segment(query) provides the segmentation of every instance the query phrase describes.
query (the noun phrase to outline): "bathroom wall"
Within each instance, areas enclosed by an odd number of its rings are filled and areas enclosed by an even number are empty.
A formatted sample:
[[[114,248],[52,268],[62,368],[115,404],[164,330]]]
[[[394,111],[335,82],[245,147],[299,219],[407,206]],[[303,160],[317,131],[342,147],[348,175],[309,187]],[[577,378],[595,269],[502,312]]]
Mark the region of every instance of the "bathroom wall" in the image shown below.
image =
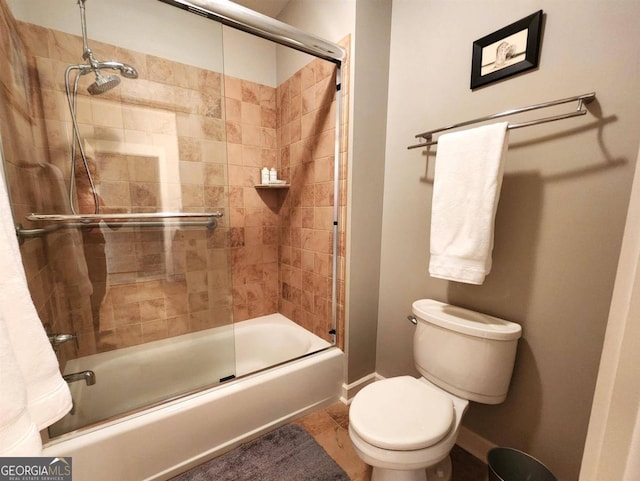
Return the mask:
[[[545,462],[561,481],[575,480],[578,476],[611,296],[639,140],[640,105],[638,99],[640,36],[635,20],[640,12],[640,4],[632,1],[607,2],[593,1],[454,2],[405,0],[393,3],[379,313],[376,371],[385,376],[415,373],[411,355],[413,327],[405,320],[415,299],[431,297],[519,322],[523,328],[510,395],[501,406],[472,405],[464,421],[465,427],[495,444],[521,448]],[[430,214],[434,158],[418,150],[405,150],[418,132],[512,108],[589,92],[596,91],[598,100],[586,117],[512,131],[497,219],[493,270],[482,286],[470,286],[428,277]],[[540,9],[546,13],[539,69],[473,91],[469,87],[472,42]]]

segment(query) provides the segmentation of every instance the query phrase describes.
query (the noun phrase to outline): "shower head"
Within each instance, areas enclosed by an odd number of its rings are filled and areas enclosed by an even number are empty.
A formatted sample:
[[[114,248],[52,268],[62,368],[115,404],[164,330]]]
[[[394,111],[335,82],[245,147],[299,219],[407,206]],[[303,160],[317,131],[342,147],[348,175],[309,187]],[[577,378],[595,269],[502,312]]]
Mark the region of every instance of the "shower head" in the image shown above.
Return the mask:
[[[120,82],[120,78],[115,75],[102,76],[100,70],[104,68],[119,70],[122,76],[126,78],[133,79],[138,78],[138,73],[136,69],[130,65],[119,62],[113,60],[101,62],[95,59],[92,51],[88,45],[86,26],[85,9],[85,0],[78,0],[78,4],[81,12],[81,23],[83,42],[83,57],[87,62],[86,67],[80,65],[70,67],[80,69],[80,75],[84,75],[90,72],[94,72],[96,79],[87,89],[91,95],[99,95],[117,86]]]
[[[115,75],[103,76],[99,70],[95,70],[96,80],[95,82],[88,86],[87,91],[92,95],[98,95],[106,92],[117,86],[120,82],[120,78]]]

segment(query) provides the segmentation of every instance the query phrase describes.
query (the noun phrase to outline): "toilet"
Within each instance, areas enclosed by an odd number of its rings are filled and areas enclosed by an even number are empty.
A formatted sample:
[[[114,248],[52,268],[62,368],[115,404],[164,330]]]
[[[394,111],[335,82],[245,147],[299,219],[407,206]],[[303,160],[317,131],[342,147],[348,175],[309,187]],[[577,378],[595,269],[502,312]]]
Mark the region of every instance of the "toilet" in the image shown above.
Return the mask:
[[[356,394],[349,409],[349,434],[356,452],[363,461],[373,467],[372,481],[449,481],[451,477],[451,463],[449,454],[456,441],[462,419],[470,401],[488,404],[500,404],[506,398],[515,360],[517,344],[522,332],[519,324],[429,299],[424,299],[413,302],[411,319],[416,325],[413,342],[414,364],[422,377],[400,376],[372,383]]]

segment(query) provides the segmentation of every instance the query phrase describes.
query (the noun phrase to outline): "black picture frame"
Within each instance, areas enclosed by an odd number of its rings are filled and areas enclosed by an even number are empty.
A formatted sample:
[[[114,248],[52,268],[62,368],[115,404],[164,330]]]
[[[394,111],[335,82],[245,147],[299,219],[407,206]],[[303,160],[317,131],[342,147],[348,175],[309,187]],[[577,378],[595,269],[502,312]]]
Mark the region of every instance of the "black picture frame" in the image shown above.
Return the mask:
[[[539,11],[475,41],[473,47],[471,77],[471,90],[537,67],[539,59],[543,11]]]

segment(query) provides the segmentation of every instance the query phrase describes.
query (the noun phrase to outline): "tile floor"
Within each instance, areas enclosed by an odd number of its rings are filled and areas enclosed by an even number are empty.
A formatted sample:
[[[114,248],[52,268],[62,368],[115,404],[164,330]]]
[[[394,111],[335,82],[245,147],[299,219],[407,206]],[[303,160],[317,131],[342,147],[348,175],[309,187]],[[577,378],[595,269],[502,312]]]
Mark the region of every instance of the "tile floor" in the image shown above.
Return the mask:
[[[348,407],[339,402],[305,416],[296,422],[305,428],[349,476],[352,481],[370,481],[371,468],[359,459],[352,446],[348,433]],[[482,462],[456,445],[451,454],[453,466],[452,481],[488,481],[487,466]]]

